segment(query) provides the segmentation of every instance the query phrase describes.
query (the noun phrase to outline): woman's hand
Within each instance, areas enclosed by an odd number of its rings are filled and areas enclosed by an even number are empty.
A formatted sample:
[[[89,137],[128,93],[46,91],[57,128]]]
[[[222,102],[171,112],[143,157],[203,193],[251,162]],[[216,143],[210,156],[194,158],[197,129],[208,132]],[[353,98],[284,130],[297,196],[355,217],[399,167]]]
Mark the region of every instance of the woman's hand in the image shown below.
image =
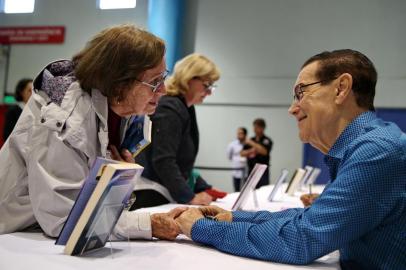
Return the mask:
[[[213,200],[213,199],[208,193],[204,192],[200,192],[200,193],[195,194],[195,196],[189,203],[189,204],[194,205],[209,205]]]
[[[134,163],[135,161],[130,152],[126,149],[122,149],[120,153],[116,147],[112,145],[109,145],[109,147],[111,154],[111,158],[115,160],[123,162]]]

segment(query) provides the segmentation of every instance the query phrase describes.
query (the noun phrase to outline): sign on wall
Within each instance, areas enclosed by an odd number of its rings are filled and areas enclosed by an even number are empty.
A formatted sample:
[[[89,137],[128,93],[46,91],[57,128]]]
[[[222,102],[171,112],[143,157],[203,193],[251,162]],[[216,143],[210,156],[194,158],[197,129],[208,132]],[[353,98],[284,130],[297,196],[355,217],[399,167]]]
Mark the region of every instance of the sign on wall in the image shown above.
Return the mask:
[[[23,27],[0,27],[0,44],[55,44],[64,42],[65,30],[65,26],[30,26],[26,27],[22,26]]]

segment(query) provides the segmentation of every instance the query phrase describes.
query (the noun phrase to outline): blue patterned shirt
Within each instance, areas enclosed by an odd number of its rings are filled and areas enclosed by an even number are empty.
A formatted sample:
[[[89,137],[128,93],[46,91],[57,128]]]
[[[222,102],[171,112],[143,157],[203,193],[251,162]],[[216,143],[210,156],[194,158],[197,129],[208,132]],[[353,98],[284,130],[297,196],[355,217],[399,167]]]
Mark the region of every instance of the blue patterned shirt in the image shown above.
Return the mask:
[[[348,125],[325,157],[325,161],[329,168],[332,180],[311,207],[290,209],[279,212],[233,212],[233,222],[218,222],[206,219],[200,219],[193,225],[191,235],[194,241],[213,246],[222,251],[237,255],[290,264],[307,264],[335,250],[340,250],[340,262],[342,267],[346,269],[406,269],[406,136],[395,124],[379,120],[373,112],[365,112]]]

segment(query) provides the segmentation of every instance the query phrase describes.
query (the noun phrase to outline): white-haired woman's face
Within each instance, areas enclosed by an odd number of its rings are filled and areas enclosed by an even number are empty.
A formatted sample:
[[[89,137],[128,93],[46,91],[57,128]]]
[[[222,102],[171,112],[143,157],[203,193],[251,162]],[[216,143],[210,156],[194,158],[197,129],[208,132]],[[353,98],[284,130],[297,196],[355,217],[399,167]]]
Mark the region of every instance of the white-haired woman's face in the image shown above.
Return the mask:
[[[122,117],[127,117],[133,115],[153,114],[158,104],[160,97],[165,94],[165,86],[163,82],[165,78],[166,68],[166,64],[164,58],[159,65],[153,68],[146,70],[141,76],[138,81],[135,82],[123,101],[110,103],[110,108],[117,114]],[[157,86],[155,85],[159,85],[155,90],[153,86]]]

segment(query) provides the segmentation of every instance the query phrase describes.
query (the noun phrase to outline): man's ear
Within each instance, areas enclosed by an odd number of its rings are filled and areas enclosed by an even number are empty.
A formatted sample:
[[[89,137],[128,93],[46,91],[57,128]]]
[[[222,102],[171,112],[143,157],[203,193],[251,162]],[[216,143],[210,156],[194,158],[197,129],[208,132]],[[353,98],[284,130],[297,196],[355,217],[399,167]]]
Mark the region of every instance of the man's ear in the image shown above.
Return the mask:
[[[336,104],[343,104],[345,100],[349,97],[352,90],[353,79],[351,74],[347,73],[343,73],[336,79],[338,79],[338,83],[336,89],[335,88],[336,94]]]

